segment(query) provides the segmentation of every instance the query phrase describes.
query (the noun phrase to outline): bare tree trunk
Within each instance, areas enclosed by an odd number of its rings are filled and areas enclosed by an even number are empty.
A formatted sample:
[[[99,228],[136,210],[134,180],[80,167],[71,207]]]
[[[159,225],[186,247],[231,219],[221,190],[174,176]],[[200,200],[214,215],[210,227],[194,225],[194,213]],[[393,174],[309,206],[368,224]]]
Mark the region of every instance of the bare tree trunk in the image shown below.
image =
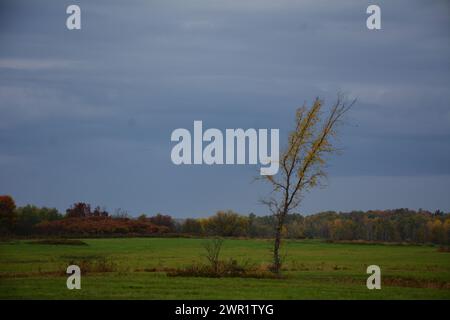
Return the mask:
[[[273,262],[272,271],[277,274],[280,274],[282,262],[280,256],[280,250],[282,231],[284,220],[286,214],[286,210],[284,210],[278,214],[277,219],[277,225],[275,231],[275,237],[273,255]]]

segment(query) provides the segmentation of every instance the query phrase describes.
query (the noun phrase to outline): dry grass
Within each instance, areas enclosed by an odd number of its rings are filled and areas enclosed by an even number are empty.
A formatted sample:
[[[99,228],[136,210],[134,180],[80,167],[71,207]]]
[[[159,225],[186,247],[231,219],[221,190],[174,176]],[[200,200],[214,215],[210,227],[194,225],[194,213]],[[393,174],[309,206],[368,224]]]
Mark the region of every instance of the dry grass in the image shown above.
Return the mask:
[[[30,244],[50,245],[66,245],[83,246],[87,246],[88,244],[80,240],[74,239],[45,239],[41,240],[37,240],[27,242]]]
[[[87,258],[80,260],[72,260],[68,262],[66,266],[72,265],[76,265],[80,267],[82,274],[97,273],[101,273],[112,272],[117,271],[117,264],[110,259],[103,257],[96,257],[94,258]],[[65,268],[62,273],[65,274]]]

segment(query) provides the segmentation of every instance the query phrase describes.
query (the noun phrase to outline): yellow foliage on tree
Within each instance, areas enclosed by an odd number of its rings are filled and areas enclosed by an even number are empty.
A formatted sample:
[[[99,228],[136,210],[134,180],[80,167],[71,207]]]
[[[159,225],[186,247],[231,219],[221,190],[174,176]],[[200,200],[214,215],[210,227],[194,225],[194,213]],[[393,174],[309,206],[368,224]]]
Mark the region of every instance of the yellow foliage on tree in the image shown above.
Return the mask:
[[[287,146],[280,158],[280,172],[274,176],[265,176],[266,181],[270,183],[273,188],[271,197],[262,201],[270,210],[275,218],[275,236],[273,252],[273,271],[278,274],[281,268],[280,249],[282,233],[286,215],[299,205],[306,191],[318,185],[326,175],[324,168],[327,161],[326,156],[336,151],[333,139],[337,134],[336,129],[341,122],[343,116],[351,107],[355,101],[348,102],[339,95],[337,100],[327,113],[323,112],[323,101],[317,98],[310,107],[304,105],[296,110],[295,119],[295,128],[289,134]]]

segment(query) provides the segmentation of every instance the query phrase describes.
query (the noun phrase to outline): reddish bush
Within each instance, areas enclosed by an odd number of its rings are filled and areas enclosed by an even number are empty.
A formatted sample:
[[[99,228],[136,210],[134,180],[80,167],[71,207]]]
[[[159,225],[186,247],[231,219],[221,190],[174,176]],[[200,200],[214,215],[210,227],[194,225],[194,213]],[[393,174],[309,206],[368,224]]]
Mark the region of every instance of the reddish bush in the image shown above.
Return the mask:
[[[138,234],[143,235],[147,234],[162,233],[168,232],[168,228],[160,226],[157,226],[147,221],[143,221],[126,218],[117,218],[96,216],[92,217],[76,218],[70,218],[54,221],[48,221],[40,223],[34,228],[40,233],[50,235],[96,235],[119,234]]]

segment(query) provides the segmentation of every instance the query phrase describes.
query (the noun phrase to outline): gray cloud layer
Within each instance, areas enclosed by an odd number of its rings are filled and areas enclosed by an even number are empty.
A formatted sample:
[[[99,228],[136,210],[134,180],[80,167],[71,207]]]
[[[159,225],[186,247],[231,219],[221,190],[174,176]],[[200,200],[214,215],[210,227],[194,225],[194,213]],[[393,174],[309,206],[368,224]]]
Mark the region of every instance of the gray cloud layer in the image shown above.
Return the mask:
[[[382,11],[382,30],[374,32],[365,28],[367,1],[203,1],[76,1],[82,9],[82,31],[68,31],[65,27],[65,8],[74,1],[2,1],[0,7],[0,167],[0,193],[12,194],[21,205],[28,202],[64,209],[75,201],[83,200],[113,208],[122,207],[133,213],[162,211],[180,216],[207,215],[218,209],[230,208],[243,212],[265,213],[257,201],[266,191],[264,187],[251,182],[257,167],[175,167],[170,160],[170,133],[175,128],[192,126],[193,120],[203,120],[206,127],[231,128],[280,128],[282,135],[288,132],[295,107],[319,95],[331,104],[339,90],[359,99],[342,132],[341,143],[345,153],[332,161],[330,167],[330,189],[313,191],[300,211],[334,210],[404,207],[450,210],[450,199],[441,193],[450,187],[450,7],[447,1],[379,1]]]

